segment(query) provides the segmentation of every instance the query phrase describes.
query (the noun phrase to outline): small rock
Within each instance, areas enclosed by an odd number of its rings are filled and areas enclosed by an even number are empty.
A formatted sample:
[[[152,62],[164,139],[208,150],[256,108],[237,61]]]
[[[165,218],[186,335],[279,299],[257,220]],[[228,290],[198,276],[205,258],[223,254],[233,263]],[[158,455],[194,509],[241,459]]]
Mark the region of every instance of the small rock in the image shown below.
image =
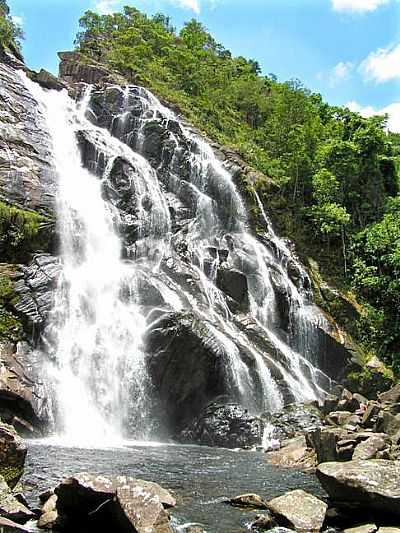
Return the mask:
[[[360,525],[352,528],[348,528],[343,530],[343,533],[375,533],[378,529],[376,525],[374,524],[363,524],[365,525]]]
[[[249,507],[257,509],[268,509],[267,502],[263,498],[256,494],[245,494],[229,499],[228,503],[233,506],[244,507]]]
[[[270,533],[295,533],[294,530],[283,527],[275,527],[270,530]]]
[[[373,427],[376,421],[378,416],[381,409],[381,406],[375,402],[369,402],[367,406],[367,408],[362,418],[362,425],[365,427]]]
[[[0,475],[0,515],[13,521],[24,524],[29,520],[35,517],[34,513],[29,510],[26,506],[21,503],[12,495],[10,487],[7,484],[4,479]]]
[[[278,522],[285,526],[292,527],[297,530],[308,531],[320,531],[323,525],[327,508],[327,504],[315,497],[300,489],[289,492],[284,495],[274,499],[268,502],[268,507]]]
[[[254,529],[264,529],[269,530],[275,525],[271,515],[261,514],[257,515],[255,521],[251,524],[251,528]]]
[[[354,450],[353,455],[353,460],[367,460],[376,457],[377,452],[382,451],[386,446],[385,438],[372,436],[364,441],[359,443]]]
[[[37,526],[38,528],[43,529],[48,529],[52,530],[56,524],[58,520],[58,514],[56,510],[53,510],[42,514],[38,521]]]

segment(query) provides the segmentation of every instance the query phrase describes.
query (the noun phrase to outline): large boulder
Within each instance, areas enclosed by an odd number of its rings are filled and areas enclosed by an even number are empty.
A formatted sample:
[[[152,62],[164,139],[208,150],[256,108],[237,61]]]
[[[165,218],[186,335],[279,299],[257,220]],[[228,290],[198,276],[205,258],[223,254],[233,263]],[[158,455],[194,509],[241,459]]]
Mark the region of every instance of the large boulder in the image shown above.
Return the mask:
[[[322,426],[322,414],[318,408],[311,404],[291,404],[286,406],[281,410],[272,414],[266,415],[265,420],[274,426],[274,436],[279,439],[286,439],[291,438],[309,431],[312,431]]]
[[[390,514],[400,516],[400,462],[385,460],[372,459],[368,461],[351,461],[342,463],[332,462],[320,464],[317,468],[317,476],[323,487],[332,499],[341,503],[350,502],[359,506]]]
[[[307,445],[305,437],[302,435],[283,442],[282,446],[279,450],[267,452],[266,458],[269,462],[278,466],[300,468],[306,470],[313,469],[316,465],[316,455],[314,450],[310,449]]]
[[[118,533],[146,533],[150,531],[157,533],[170,533],[169,517],[165,509],[176,504],[173,496],[157,484],[122,476],[111,478],[83,473],[64,480],[55,490],[58,519],[68,531],[75,527],[77,531],[91,531],[106,530]]]
[[[164,427],[167,434],[178,433],[190,424],[193,420],[209,402],[222,395],[229,394],[230,390],[230,371],[228,357],[223,346],[213,331],[213,326],[206,321],[201,321],[189,313],[173,313],[164,316],[151,327],[145,339],[145,343],[148,354],[148,367],[153,386],[159,398],[159,403],[156,413]]]
[[[213,402],[204,408],[188,428],[183,431],[180,435],[180,440],[212,446],[231,448],[248,447],[256,445],[261,443],[263,427],[262,422],[257,418],[249,414],[246,409],[235,403],[225,403]]]
[[[297,531],[310,532],[316,532],[321,530],[324,522],[327,509],[327,504],[314,496],[309,494],[304,491],[299,489],[287,493],[282,496],[273,499],[268,502],[268,507],[279,524],[285,527],[293,528]]]
[[[17,434],[14,428],[5,424],[0,424],[0,475],[7,483],[10,488],[14,488],[23,474],[24,467],[27,449],[21,438]]]

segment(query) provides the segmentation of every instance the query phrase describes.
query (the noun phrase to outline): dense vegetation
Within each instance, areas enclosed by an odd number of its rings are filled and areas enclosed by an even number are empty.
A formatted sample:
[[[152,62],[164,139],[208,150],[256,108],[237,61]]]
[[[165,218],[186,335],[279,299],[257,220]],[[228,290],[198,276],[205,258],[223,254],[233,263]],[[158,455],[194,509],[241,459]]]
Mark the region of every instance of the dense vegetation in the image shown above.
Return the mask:
[[[349,294],[352,290],[364,304],[361,316],[351,329],[368,351],[377,353],[400,373],[400,205],[398,176],[400,136],[386,131],[386,117],[365,118],[344,108],[333,107],[324,102],[319,94],[313,94],[297,80],[279,83],[274,75],[263,76],[257,61],[234,56],[212,37],[198,21],[191,20],[178,32],[171,26],[169,18],[159,14],[149,18],[133,7],[125,7],[123,13],[103,16],[87,11],[80,22],[82,30],[77,36],[76,48],[89,59],[103,63],[117,70],[131,80],[145,85],[178,107],[186,117],[213,138],[236,149],[245,160],[274,181],[279,186],[279,192],[271,192],[267,180],[257,182],[256,186],[270,207],[270,211],[281,232],[295,240],[301,254],[317,256],[324,274]]]
[[[12,48],[15,50],[19,50],[19,40],[23,37],[23,33],[20,27],[14,22],[10,16],[9,12],[9,8],[7,4],[6,0],[0,0],[0,48]]]

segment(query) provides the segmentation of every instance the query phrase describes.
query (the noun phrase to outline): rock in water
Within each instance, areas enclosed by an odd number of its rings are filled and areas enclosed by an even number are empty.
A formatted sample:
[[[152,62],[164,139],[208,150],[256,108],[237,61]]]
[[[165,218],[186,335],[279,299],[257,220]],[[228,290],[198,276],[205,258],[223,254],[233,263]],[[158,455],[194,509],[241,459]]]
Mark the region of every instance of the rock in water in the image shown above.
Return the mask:
[[[27,449],[22,440],[17,434],[14,428],[5,424],[0,424],[0,474],[8,484],[10,488],[14,488],[21,477],[23,472]]]
[[[227,502],[233,506],[242,507],[249,507],[255,509],[267,509],[267,502],[263,498],[256,494],[244,494],[230,499],[230,500]]]
[[[172,532],[169,523],[169,515],[165,510],[158,496],[153,491],[145,489],[140,483],[136,484],[129,480],[124,484],[120,483],[116,490],[116,522],[122,532],[131,533],[129,532],[146,533],[150,532],[157,533],[168,533]]]
[[[323,463],[317,467],[317,476],[323,487],[332,499],[338,502],[351,502],[363,507],[394,514],[400,516],[400,461],[378,460],[372,459],[368,461],[352,461],[341,463],[337,462]]]
[[[183,431],[180,437],[183,441],[194,442],[211,446],[216,446],[230,448],[246,447],[260,444],[262,437],[262,425],[261,421],[248,413],[246,409],[235,403],[225,403],[213,402],[206,407],[187,429]]]
[[[327,504],[302,490],[294,490],[272,500],[268,502],[268,507],[278,522],[283,526],[293,528],[297,531],[309,532],[320,531],[323,525],[327,508]]]
[[[170,533],[169,516],[164,508],[172,507],[177,503],[170,493],[155,483],[139,480],[124,476],[111,478],[84,473],[75,475],[61,483],[55,490],[57,497],[56,507],[60,520],[67,525],[67,530],[92,531],[97,531],[101,528],[114,533],[146,533],[150,531],[154,533]]]

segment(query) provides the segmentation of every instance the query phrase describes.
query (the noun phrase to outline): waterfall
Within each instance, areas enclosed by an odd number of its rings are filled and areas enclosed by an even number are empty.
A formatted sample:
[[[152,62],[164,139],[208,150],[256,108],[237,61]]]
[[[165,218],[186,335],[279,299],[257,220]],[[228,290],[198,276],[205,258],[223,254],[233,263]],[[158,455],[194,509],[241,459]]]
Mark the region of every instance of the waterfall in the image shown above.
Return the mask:
[[[302,401],[323,395],[329,379],[316,369],[312,343],[308,340],[316,314],[311,301],[308,277],[285,243],[276,236],[259,197],[255,194],[265,220],[265,236],[260,240],[249,231],[245,206],[229,172],[207,143],[160,103],[149,91],[139,87],[109,87],[118,108],[109,121],[100,103],[105,96],[88,86],[78,105],[65,92],[46,91],[22,75],[25,83],[46,119],[53,144],[53,156],[59,178],[57,204],[58,229],[61,245],[62,274],[58,281],[53,308],[44,335],[54,388],[59,432],[67,439],[77,442],[112,442],[126,436],[127,427],[136,438],[149,438],[152,428],[151,405],[157,393],[152,387],[146,363],[145,335],[163,314],[190,311],[204,326],[204,343],[225,362],[229,393],[253,413],[279,410],[287,398]],[[239,305],[220,283],[226,272],[233,274],[246,289],[244,303]],[[301,273],[296,283],[288,273],[289,263]]]

